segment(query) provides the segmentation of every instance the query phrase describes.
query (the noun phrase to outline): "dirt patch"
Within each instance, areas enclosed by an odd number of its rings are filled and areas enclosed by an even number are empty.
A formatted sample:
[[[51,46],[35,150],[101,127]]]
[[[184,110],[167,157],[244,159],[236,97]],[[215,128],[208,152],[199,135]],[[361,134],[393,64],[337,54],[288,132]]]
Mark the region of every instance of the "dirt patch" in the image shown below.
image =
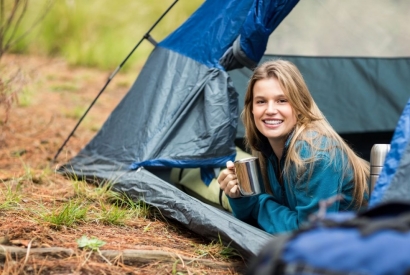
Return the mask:
[[[111,72],[100,71],[95,69],[70,67],[61,59],[49,59],[31,56],[7,55],[0,62],[1,70],[18,73],[20,82],[25,84],[10,110],[7,123],[5,123],[5,108],[0,106],[0,183],[3,196],[0,196],[0,205],[9,188],[17,188],[13,183],[20,182],[22,196],[18,207],[0,211],[1,222],[0,229],[0,243],[9,253],[0,253],[0,269],[6,274],[239,274],[245,267],[243,260],[239,257],[224,258],[220,254],[220,247],[173,222],[154,217],[135,219],[119,226],[108,225],[95,221],[91,223],[81,223],[74,226],[56,228],[38,220],[29,210],[34,209],[40,204],[51,209],[66,202],[75,195],[73,184],[66,178],[54,172],[55,168],[75,156],[93,137],[112,111],[129,89],[136,77],[138,72],[117,75],[98,100],[59,155],[56,163],[52,161],[58,150],[81,117],[102,88]],[[106,243],[101,249],[102,254],[79,249],[76,240],[85,235],[95,236]]]

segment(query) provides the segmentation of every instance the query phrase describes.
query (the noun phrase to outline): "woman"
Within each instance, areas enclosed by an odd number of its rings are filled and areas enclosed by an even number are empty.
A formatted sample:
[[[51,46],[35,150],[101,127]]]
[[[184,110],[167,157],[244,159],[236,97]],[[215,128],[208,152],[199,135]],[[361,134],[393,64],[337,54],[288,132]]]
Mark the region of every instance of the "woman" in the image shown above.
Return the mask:
[[[359,209],[367,204],[368,193],[369,163],[358,157],[353,151],[333,129],[316,105],[307,87],[301,74],[294,64],[283,60],[267,61],[255,69],[248,85],[242,117],[244,123],[247,146],[252,150],[252,154],[259,157],[265,184],[265,193],[249,197],[241,197],[238,188],[236,176],[232,162],[227,162],[227,169],[223,170],[218,178],[219,186],[229,198],[230,205],[235,216],[244,221],[253,224],[270,233],[276,233],[296,230],[310,215],[318,211],[318,202],[341,194],[344,198],[327,207],[327,211],[338,211]]]

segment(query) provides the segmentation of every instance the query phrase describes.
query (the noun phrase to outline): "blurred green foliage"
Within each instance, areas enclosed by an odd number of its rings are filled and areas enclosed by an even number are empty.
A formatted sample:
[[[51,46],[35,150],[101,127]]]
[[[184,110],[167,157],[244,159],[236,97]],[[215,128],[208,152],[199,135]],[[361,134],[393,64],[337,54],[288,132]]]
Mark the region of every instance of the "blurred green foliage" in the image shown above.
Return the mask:
[[[53,7],[39,25],[35,27],[29,35],[15,46],[12,51],[16,53],[23,53],[62,57],[72,65],[91,66],[111,70],[115,69],[126,57],[149,29],[174,1],[170,0],[119,0],[115,1],[109,0],[55,0]],[[150,34],[156,41],[160,41],[168,35],[179,26],[202,4],[205,0],[180,0],[162,20]],[[123,70],[139,69],[154,47],[145,39],[124,66]],[[45,0],[31,0],[19,31],[22,32],[29,28],[35,18],[44,8],[42,4]]]

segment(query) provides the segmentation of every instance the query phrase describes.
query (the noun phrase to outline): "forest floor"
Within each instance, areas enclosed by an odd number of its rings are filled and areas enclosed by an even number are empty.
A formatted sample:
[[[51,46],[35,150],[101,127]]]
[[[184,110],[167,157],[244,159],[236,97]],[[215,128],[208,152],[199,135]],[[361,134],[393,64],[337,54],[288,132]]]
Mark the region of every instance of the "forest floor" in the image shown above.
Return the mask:
[[[0,64],[0,89],[5,87],[5,82],[11,79],[7,92],[8,98],[0,96],[0,270],[5,274],[241,274],[246,268],[245,261],[234,253],[227,256],[223,244],[205,239],[174,222],[152,213],[125,219],[121,222],[105,222],[101,217],[110,213],[111,206],[101,201],[102,196],[97,187],[89,184],[83,185],[55,172],[56,168],[75,156],[94,136],[112,111],[128,91],[139,72],[118,73],[87,115],[61,152],[56,162],[52,161],[55,155],[76,124],[102,88],[111,73],[90,68],[68,66],[63,59],[15,55],[2,56]],[[65,218],[64,213],[82,193],[86,198],[88,219],[68,218],[68,223],[58,225],[52,218]],[[79,241],[84,235],[89,242],[82,250]],[[6,113],[7,101],[10,107]]]

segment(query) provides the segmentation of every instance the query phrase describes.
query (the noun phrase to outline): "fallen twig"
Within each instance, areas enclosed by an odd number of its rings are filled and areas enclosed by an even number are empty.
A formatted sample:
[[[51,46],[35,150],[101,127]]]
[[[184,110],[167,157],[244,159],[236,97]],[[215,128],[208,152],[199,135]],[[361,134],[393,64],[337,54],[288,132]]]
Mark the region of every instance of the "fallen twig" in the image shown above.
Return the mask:
[[[233,263],[222,262],[218,261],[198,258],[193,258],[182,256],[178,254],[170,252],[154,250],[137,250],[127,249],[122,251],[110,250],[101,250],[101,254],[102,254],[108,259],[115,259],[121,258],[124,262],[133,263],[146,263],[156,261],[174,263],[176,259],[181,260],[181,263],[187,262],[191,263],[195,263],[214,268],[224,269],[233,268],[237,269],[240,265]]]
[[[56,257],[61,258],[73,255],[74,254],[74,250],[65,248],[58,247],[40,248],[25,248],[12,246],[8,246],[0,245],[0,260],[2,260],[6,259],[7,255],[8,254],[19,259],[25,258],[28,257],[28,253],[30,254],[29,255],[52,256]]]
[[[128,249],[124,250],[100,250],[100,255],[109,260],[116,260],[120,259],[125,263],[140,264],[160,261],[161,262],[174,263],[177,258],[183,263],[194,263],[209,267],[220,269],[232,269],[239,270],[244,268],[243,264],[230,263],[212,260],[197,258],[193,258],[182,256],[176,253],[154,250],[137,250]],[[59,247],[39,248],[33,248],[29,249],[20,247],[0,245],[0,260],[2,261],[6,260],[8,255],[12,256],[16,260],[29,257],[27,256],[48,256],[58,258],[70,257],[76,252],[72,249]]]

